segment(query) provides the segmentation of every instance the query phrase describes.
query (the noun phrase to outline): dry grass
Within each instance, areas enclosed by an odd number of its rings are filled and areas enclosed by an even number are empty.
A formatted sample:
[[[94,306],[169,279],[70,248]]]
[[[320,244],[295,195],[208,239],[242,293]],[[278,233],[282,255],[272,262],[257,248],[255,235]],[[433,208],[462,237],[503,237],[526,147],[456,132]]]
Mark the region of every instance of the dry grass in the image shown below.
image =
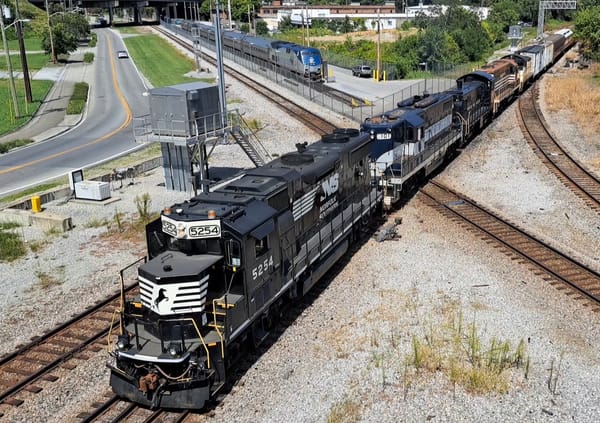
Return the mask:
[[[327,419],[327,423],[353,423],[359,421],[361,416],[361,407],[360,403],[352,400],[346,399],[333,407]]]
[[[564,73],[558,74],[562,77],[549,78],[547,81],[547,88],[545,97],[548,109],[555,112],[562,110],[571,110],[573,119],[578,125],[587,135],[591,135],[600,133],[600,119],[596,118],[600,115],[600,85],[597,78],[600,74],[600,64],[596,64],[585,70],[571,69]]]
[[[38,279],[36,287],[32,287],[32,290],[40,288],[42,289],[46,289],[63,284],[64,282],[65,269],[64,266],[60,266],[55,269],[53,273],[44,272],[40,270],[35,270],[35,275]]]
[[[424,325],[422,336],[413,336],[411,352],[406,355],[405,361],[408,366],[404,367],[405,379],[414,378],[421,374],[440,372],[444,374],[453,386],[460,385],[468,392],[479,394],[496,392],[505,394],[509,390],[512,368],[523,368],[526,378],[528,371],[528,360],[525,344],[522,339],[513,349],[509,341],[502,341],[492,338],[488,343],[484,343],[475,322],[466,325],[458,303],[451,302],[442,307],[442,321]]]

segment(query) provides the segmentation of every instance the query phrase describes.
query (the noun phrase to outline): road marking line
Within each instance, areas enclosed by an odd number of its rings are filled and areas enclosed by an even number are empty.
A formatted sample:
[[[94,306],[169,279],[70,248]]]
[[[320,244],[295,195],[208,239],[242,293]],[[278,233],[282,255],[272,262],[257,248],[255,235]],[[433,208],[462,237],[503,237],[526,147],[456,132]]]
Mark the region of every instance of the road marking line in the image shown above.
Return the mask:
[[[4,170],[0,170],[0,175],[12,172],[36,164],[64,155],[98,143],[111,137],[127,127],[132,122],[132,112],[119,86],[117,77],[115,60],[112,53],[112,44],[109,36],[108,38],[108,48],[111,60],[112,79],[114,88],[117,95],[126,112],[126,120],[116,129],[107,134],[88,143],[81,145],[35,160],[16,166],[11,167]]]

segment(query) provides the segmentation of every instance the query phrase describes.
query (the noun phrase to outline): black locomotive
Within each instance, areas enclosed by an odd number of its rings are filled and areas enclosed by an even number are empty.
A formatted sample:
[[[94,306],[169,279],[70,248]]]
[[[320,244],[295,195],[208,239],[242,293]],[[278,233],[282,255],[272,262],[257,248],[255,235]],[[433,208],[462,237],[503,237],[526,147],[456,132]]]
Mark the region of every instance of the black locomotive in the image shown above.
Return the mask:
[[[504,109],[508,103],[530,83],[553,64],[572,44],[572,31],[564,29],[550,35],[539,43],[493,61],[457,79],[457,86],[442,93],[420,96],[400,102],[395,109],[365,120],[360,127],[362,131],[368,133],[374,141],[372,145],[373,167],[379,176],[378,182],[383,190],[385,207],[392,207],[400,198],[434,171],[446,158],[451,156]]]
[[[337,131],[310,145],[299,144],[298,149],[262,167],[244,172],[240,177],[213,191],[165,209],[159,219],[146,226],[148,261],[138,268],[139,296],[130,301],[123,300],[124,307],[120,312],[120,333],[112,355],[110,382],[115,393],[138,403],[154,407],[200,409],[227,384],[229,367],[247,344],[256,346],[264,339],[284,302],[303,296],[346,251],[364,225],[381,206],[381,196],[369,173],[371,138],[355,129]]]
[[[154,407],[200,409],[218,394],[227,383],[231,366],[247,347],[259,345],[277,321],[281,307],[287,302],[302,297],[347,250],[362,228],[381,207],[396,203],[407,187],[415,185],[439,166],[445,158],[491,121],[511,97],[552,63],[571,45],[570,32],[563,30],[542,44],[543,49],[527,48],[457,79],[457,88],[441,93],[410,99],[398,104],[398,108],[362,123],[361,130],[341,129],[310,145],[298,144],[298,150],[259,168],[242,172],[239,177],[210,192],[164,209],[159,219],[146,226],[148,261],[138,268],[139,296],[127,302],[123,295],[118,339],[111,353],[110,382],[115,393],[138,403]]]

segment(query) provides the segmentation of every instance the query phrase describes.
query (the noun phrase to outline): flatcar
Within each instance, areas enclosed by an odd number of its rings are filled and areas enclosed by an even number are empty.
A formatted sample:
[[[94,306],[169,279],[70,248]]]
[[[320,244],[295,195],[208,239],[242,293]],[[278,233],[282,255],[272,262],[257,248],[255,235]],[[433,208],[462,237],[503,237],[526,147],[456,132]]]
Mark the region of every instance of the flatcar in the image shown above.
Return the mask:
[[[361,228],[381,207],[381,196],[369,172],[371,138],[355,129],[326,135],[312,145],[298,144],[298,151],[288,153],[264,166],[244,172],[240,177],[211,192],[199,195],[165,209],[159,219],[146,225],[147,261],[138,268],[139,296],[129,301],[123,295],[118,338],[111,353],[110,383],[116,395],[147,406],[170,408],[201,409],[222,390],[228,381],[230,367],[245,350],[260,345],[277,320],[281,306],[303,296],[348,249],[358,238]]]

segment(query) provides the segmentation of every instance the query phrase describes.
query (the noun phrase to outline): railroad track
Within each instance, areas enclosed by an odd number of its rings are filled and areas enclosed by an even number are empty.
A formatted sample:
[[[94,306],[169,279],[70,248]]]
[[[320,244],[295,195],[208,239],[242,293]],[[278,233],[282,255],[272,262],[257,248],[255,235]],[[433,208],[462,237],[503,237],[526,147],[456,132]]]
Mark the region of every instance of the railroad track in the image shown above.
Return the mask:
[[[288,98],[273,91],[267,85],[259,83],[242,72],[237,70],[230,66],[224,64],[223,67],[228,74],[244,84],[258,94],[268,99],[285,111],[291,116],[293,116],[297,119],[320,135],[331,133],[337,127],[327,120],[315,114],[310,110],[295,103]],[[180,38],[165,30],[159,27],[153,26],[153,29],[176,43],[190,52],[194,52],[192,46]],[[206,55],[202,58],[216,67],[216,60],[213,58]]]
[[[520,96],[518,103],[517,115],[519,123],[525,137],[537,155],[541,157],[543,162],[562,182],[566,186],[587,203],[594,210],[600,214],[600,180],[593,175],[574,159],[556,140],[550,131],[545,121],[538,104],[539,91],[536,84]]]
[[[502,247],[507,254],[533,266],[537,274],[544,275],[544,279],[558,290],[567,290],[567,295],[575,295],[594,311],[600,311],[600,273],[569,257],[515,225],[505,220],[468,198],[435,181],[431,181],[420,190],[419,195],[426,203],[458,223],[466,224],[482,233],[485,240],[492,240]]]
[[[110,329],[114,311],[119,305],[120,294],[116,293],[71,319],[34,340],[29,344],[18,347],[13,353],[0,357],[0,404],[4,406],[20,406],[24,401],[21,393],[25,392],[34,393],[40,392],[45,384],[59,380],[58,376],[52,374],[57,368],[72,370],[77,366],[76,360],[85,360],[89,358],[87,354],[97,352],[103,348],[103,344]],[[130,293],[135,289],[136,285],[131,285],[125,290]],[[0,417],[4,414],[0,410]]]
[[[139,406],[126,400],[119,399],[116,395],[107,392],[105,395],[106,401],[93,404],[94,410],[89,412],[83,412],[77,415],[81,423],[102,422],[112,422],[145,423],[179,423],[184,421],[191,414],[187,411],[168,411],[160,409],[153,410]]]

